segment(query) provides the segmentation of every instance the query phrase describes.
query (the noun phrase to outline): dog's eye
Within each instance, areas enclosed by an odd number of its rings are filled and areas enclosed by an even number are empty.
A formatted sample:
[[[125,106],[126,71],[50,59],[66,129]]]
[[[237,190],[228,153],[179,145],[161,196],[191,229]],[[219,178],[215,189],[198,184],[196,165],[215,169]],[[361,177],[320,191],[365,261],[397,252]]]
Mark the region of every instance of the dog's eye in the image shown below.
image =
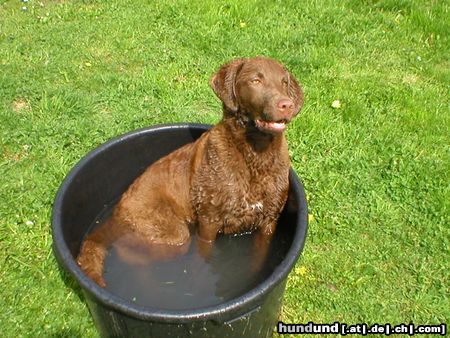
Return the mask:
[[[286,86],[288,85],[288,81],[285,77],[282,81],[282,84]]]
[[[259,78],[255,78],[249,81],[253,84],[260,84],[261,82],[261,80]]]

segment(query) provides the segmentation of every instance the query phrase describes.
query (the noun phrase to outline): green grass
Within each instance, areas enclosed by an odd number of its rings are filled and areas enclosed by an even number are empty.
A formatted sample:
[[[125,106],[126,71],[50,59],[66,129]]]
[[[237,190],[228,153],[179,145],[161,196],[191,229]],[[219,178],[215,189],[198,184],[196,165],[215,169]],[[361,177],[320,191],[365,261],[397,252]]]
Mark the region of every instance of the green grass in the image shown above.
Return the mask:
[[[61,276],[51,252],[50,213],[57,188],[72,166],[88,151],[118,134],[153,124],[186,121],[214,123],[221,117],[221,106],[208,86],[208,79],[217,67],[233,57],[263,55],[281,60],[305,86],[306,102],[302,113],[287,130],[293,165],[305,184],[310,208],[310,228],[303,256],[289,278],[281,319],[285,322],[407,323],[426,324],[450,323],[449,134],[449,1],[246,1],[129,1],[36,1],[0,1],[0,299],[2,336],[97,336],[83,299]],[[341,101],[341,108],[332,109],[333,100]]]

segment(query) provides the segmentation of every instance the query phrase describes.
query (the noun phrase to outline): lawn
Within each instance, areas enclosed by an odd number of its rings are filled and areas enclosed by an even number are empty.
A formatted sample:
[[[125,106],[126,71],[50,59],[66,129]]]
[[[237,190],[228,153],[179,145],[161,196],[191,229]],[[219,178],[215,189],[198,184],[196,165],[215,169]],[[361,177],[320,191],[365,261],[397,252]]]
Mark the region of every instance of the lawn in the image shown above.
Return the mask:
[[[304,183],[310,207],[310,226],[304,253],[289,278],[281,318],[286,323],[381,323],[450,324],[449,129],[449,1],[366,0],[322,1],[129,1],[0,0],[0,313],[1,335],[5,337],[84,337],[97,336],[83,299],[60,273],[51,250],[50,214],[55,194],[65,175],[83,155],[108,139],[131,130],[155,124],[186,121],[215,124],[221,117],[221,106],[208,86],[209,76],[223,63],[234,57],[264,55],[278,59],[290,69],[303,85],[306,99],[304,109],[287,130],[292,164]]]

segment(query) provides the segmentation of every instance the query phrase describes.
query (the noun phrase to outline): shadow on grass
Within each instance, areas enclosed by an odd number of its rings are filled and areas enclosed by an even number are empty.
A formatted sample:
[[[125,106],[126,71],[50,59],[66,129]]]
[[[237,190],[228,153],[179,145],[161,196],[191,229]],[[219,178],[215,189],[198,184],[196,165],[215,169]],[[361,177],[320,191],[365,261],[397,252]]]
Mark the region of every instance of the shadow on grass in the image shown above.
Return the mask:
[[[58,265],[58,271],[61,278],[66,286],[67,287],[73,290],[73,291],[77,296],[80,301],[86,304],[85,296],[84,296],[82,288],[79,285],[73,277],[65,271],[62,267]]]
[[[86,299],[82,289],[73,277],[68,273],[60,266],[58,264],[58,270],[60,277],[64,283],[66,287],[70,288],[76,295],[79,301],[85,305],[88,311],[86,311],[86,316],[88,316],[92,319],[89,308],[87,305]],[[85,337],[86,335],[78,329],[72,328],[61,328],[59,329],[55,329],[54,332],[49,332],[48,337],[55,338],[59,338],[70,337],[72,338]]]
[[[62,330],[51,333],[49,333],[48,337],[53,338],[61,338],[68,337],[75,338],[82,337],[86,336],[84,335],[78,330],[70,328],[71,329],[62,329]]]

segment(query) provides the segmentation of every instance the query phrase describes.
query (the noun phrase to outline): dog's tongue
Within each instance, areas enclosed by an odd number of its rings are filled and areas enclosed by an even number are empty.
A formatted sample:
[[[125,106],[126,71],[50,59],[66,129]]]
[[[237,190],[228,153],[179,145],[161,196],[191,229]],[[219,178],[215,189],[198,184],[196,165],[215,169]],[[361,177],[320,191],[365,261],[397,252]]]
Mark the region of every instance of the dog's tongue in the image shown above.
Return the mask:
[[[271,131],[277,132],[281,132],[285,130],[286,126],[286,124],[282,122],[264,121],[260,120],[256,120],[256,123],[259,128],[265,129]]]
[[[283,131],[284,130],[286,126],[285,123],[279,122],[269,122],[267,123],[269,128],[275,130],[279,131]]]

